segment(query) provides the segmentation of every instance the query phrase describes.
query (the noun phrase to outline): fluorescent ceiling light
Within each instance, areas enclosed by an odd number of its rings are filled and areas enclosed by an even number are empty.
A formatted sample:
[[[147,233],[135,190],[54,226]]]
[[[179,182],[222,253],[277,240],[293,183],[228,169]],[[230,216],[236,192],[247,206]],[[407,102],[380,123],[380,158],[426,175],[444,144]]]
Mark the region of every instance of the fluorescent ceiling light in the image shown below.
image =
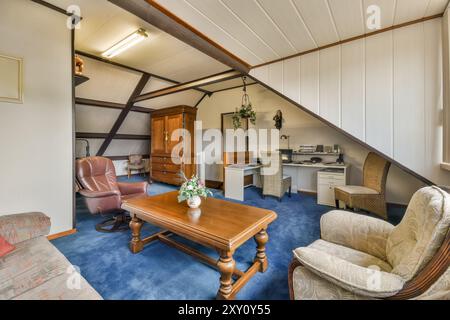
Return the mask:
[[[133,46],[137,44],[143,40],[148,37],[148,36],[147,32],[143,29],[142,28],[131,34],[124,39],[119,42],[106,51],[102,53],[102,56],[108,58],[112,58],[123,52]]]

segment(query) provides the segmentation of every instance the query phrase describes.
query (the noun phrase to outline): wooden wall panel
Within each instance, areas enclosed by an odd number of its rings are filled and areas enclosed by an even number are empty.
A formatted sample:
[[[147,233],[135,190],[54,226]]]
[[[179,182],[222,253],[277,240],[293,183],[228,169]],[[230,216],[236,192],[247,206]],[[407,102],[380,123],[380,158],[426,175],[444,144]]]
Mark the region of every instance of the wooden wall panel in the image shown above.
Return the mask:
[[[300,100],[300,104],[312,111],[318,114],[319,112],[319,54],[315,52],[301,57],[301,79]]]
[[[424,173],[425,159],[425,129],[424,94],[425,90],[424,67],[425,60],[424,37],[424,28],[423,24],[418,24],[399,30],[393,31],[394,41],[394,125],[394,159],[422,174]]]
[[[320,116],[332,123],[340,127],[341,119],[341,87],[340,83],[341,77],[340,73],[341,65],[340,61],[341,57],[341,46],[337,46],[320,51],[320,70],[319,75],[320,83],[319,87],[320,97],[319,112]]]
[[[283,94],[295,101],[298,102],[300,101],[300,58],[295,58],[284,61],[283,68]]]
[[[342,75],[341,79],[342,83],[342,100],[341,104],[342,112],[342,119],[341,124],[343,129],[350,133],[361,140],[365,141],[365,60],[365,40],[363,39],[357,41],[351,42],[342,46]]]
[[[387,32],[366,39],[366,125],[366,142],[370,145],[389,156],[393,156],[393,63],[392,32]]]

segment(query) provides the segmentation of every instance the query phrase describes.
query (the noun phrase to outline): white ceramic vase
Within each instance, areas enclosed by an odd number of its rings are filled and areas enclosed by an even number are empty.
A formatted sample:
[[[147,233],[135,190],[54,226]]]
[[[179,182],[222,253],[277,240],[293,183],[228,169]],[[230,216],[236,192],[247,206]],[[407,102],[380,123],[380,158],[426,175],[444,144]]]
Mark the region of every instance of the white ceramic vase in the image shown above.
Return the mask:
[[[201,204],[201,200],[200,196],[195,196],[193,197],[188,199],[187,202],[187,203],[190,208],[197,209]]]

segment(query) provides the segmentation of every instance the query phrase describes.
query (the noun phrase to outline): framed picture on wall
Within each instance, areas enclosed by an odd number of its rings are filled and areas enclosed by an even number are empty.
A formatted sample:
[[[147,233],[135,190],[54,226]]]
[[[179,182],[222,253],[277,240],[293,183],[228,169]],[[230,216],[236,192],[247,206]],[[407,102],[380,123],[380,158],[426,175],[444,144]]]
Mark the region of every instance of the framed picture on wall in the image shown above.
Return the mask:
[[[0,54],[0,102],[19,103],[23,103],[23,61],[21,58],[17,58],[3,55]]]

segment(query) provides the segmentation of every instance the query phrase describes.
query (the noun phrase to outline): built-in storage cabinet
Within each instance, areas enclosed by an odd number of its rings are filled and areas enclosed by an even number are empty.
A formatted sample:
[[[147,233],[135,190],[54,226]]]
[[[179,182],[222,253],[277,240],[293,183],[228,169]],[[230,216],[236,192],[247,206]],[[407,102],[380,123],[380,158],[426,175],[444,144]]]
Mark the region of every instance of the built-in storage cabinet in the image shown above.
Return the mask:
[[[326,169],[318,172],[317,179],[317,192],[317,201],[319,205],[335,206],[335,201],[334,188],[338,186],[345,186],[347,181],[346,170],[342,169]]]
[[[179,172],[184,172],[187,177],[191,177],[195,173],[194,156],[194,124],[196,117],[196,109],[191,107],[183,106],[178,106],[159,110],[152,112],[151,119],[151,130],[152,134],[151,145],[151,180],[177,185],[179,185],[184,182]],[[172,151],[176,148],[179,143],[183,143],[183,152],[191,151],[181,159],[184,154],[179,154],[172,158]],[[185,133],[177,140],[172,140],[172,134],[179,129],[186,129],[190,136],[189,138]]]

